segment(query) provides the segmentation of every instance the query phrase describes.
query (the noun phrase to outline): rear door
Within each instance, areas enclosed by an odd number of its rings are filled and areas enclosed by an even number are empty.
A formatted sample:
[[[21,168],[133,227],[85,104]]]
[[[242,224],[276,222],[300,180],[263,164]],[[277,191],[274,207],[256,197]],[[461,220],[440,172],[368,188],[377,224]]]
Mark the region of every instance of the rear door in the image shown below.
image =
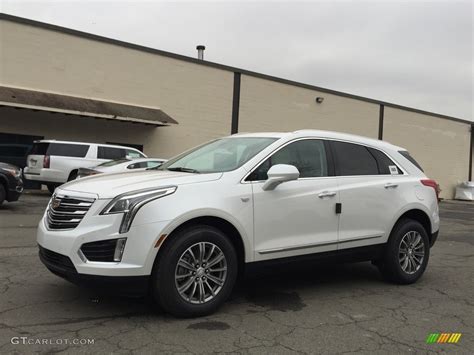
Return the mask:
[[[387,240],[393,218],[405,204],[404,194],[400,193],[403,188],[403,173],[393,161],[384,153],[380,150],[353,143],[332,141],[331,147],[334,158],[339,187],[341,210],[339,225],[339,249],[349,248],[381,243]]]

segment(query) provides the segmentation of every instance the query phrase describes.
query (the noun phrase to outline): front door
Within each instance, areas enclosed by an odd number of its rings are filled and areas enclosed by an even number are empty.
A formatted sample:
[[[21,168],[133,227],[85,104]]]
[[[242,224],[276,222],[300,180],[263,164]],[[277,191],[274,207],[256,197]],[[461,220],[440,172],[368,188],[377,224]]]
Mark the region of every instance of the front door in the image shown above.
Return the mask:
[[[312,139],[303,139],[289,143],[274,153],[250,174],[247,180],[252,183],[254,207],[254,236],[255,260],[261,260],[335,250],[337,249],[338,227],[338,215],[336,211],[336,204],[339,200],[337,181],[328,167],[325,144],[322,140]],[[286,164],[293,165],[301,172],[298,180],[286,182],[279,185],[273,190],[265,191],[262,188],[267,177],[267,172],[270,167],[277,164]]]

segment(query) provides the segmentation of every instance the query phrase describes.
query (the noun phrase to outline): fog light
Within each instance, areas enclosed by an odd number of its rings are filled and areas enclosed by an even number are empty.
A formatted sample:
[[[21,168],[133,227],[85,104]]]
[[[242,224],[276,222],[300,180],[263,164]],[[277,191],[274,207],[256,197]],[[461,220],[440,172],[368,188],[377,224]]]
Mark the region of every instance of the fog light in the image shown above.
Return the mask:
[[[121,261],[125,246],[126,242],[126,238],[119,238],[121,239],[117,239],[117,241],[114,254],[114,261],[119,262]]]

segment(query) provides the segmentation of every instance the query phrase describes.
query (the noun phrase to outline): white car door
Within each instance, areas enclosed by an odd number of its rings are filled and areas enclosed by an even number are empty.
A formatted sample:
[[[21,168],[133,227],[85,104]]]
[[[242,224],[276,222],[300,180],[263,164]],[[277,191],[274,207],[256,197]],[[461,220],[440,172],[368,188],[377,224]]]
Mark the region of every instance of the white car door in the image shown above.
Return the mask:
[[[337,241],[338,215],[335,209],[339,199],[337,188],[337,182],[331,171],[331,167],[327,162],[325,143],[321,140],[313,139],[303,139],[291,142],[275,152],[255,169],[246,180],[251,181],[253,190],[254,216],[254,238],[255,260],[263,260],[319,252],[337,250]],[[273,190],[264,191],[262,187],[267,177],[266,173],[270,167],[277,164],[286,164],[293,165],[300,171],[300,178],[294,181],[290,181],[280,184]]]
[[[341,210],[339,225],[339,249],[351,248],[386,242],[388,238],[393,218],[405,203],[404,198],[400,190],[404,188],[402,171],[389,157],[379,150],[352,143],[332,141],[331,146],[334,157],[336,172],[338,176]]]

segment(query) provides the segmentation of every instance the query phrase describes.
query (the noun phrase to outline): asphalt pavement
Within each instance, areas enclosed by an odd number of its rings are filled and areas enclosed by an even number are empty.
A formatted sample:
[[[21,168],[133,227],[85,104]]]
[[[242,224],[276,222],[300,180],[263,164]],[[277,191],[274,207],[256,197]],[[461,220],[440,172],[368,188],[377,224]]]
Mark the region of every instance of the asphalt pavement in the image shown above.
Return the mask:
[[[393,285],[383,281],[376,268],[369,263],[291,267],[280,267],[250,276],[237,287],[229,301],[213,316],[195,319],[178,319],[163,314],[146,299],[133,299],[99,295],[92,291],[81,289],[50,273],[39,261],[35,236],[36,228],[49,198],[45,193],[23,194],[20,202],[0,205],[0,353],[31,353],[36,352],[93,353],[253,353],[257,354],[318,353],[328,354],[349,353],[368,353],[387,354],[412,352],[431,353],[474,353],[474,203],[449,201],[441,203],[441,231],[438,241],[431,251],[430,261],[426,273],[418,283],[406,286]],[[430,333],[462,333],[457,344],[427,344],[426,339]]]

